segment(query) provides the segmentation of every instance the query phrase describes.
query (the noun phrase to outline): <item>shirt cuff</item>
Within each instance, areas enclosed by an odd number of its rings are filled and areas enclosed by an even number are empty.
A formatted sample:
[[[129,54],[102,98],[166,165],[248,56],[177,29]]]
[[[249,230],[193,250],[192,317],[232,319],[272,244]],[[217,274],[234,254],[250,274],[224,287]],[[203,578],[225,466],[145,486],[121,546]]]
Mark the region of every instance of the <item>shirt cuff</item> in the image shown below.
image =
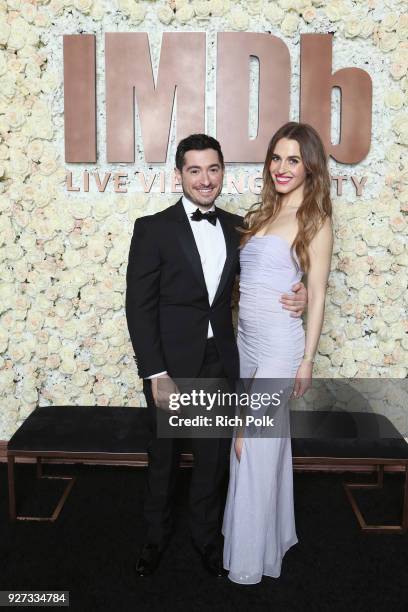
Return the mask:
[[[167,374],[167,371],[163,371],[163,372],[158,373],[145,377],[147,379],[152,379],[160,376],[164,374]]]

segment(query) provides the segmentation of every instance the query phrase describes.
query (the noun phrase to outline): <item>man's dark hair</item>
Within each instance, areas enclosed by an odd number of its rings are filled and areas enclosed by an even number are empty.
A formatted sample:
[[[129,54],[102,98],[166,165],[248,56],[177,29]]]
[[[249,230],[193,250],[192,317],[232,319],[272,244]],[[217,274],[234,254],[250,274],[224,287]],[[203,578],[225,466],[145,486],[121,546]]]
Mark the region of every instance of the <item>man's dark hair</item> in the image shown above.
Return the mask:
[[[184,158],[185,154],[190,150],[199,150],[212,149],[217,151],[222,168],[224,165],[224,160],[220,144],[216,139],[205,134],[193,134],[181,140],[178,145],[176,153],[175,164],[177,169],[181,172],[185,161]]]

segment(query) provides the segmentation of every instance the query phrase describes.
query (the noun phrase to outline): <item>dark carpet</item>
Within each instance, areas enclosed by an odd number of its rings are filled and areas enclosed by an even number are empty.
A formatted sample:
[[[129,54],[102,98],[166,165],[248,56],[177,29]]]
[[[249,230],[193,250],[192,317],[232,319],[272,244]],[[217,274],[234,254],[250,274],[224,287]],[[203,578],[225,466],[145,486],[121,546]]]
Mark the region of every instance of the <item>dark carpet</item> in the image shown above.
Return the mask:
[[[152,577],[136,579],[134,565],[144,534],[142,503],[146,471],[141,468],[93,466],[46,466],[47,473],[74,473],[78,479],[58,520],[54,523],[9,522],[6,465],[0,465],[0,590],[70,590],[71,611],[220,610],[274,610],[279,612],[336,611],[356,612],[361,610],[396,612],[408,611],[408,535],[368,535],[361,532],[341,485],[344,476],[335,474],[295,474],[296,523],[299,543],[286,554],[280,579],[265,578],[258,586],[239,586],[226,579],[215,579],[207,575],[191,545],[187,524],[188,485],[191,470],[181,469],[175,507],[176,530],[159,568]],[[58,497],[61,486],[57,481],[36,481],[34,466],[18,464],[16,468],[19,511],[48,513]],[[383,491],[364,491],[358,496],[368,520],[398,521],[402,503],[402,479],[400,474],[387,474]],[[347,475],[349,480],[367,478],[371,476]]]

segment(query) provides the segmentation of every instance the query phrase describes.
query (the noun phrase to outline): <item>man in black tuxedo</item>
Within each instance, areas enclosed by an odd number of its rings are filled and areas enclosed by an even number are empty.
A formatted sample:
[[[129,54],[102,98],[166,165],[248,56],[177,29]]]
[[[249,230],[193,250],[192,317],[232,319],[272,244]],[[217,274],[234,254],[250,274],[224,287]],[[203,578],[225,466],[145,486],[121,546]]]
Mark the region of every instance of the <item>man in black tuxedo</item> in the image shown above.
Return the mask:
[[[239,359],[231,315],[231,296],[239,264],[239,248],[240,235],[236,228],[242,224],[242,218],[215,207],[214,203],[222,189],[224,174],[223,155],[218,141],[203,134],[195,134],[179,142],[176,155],[176,175],[183,188],[183,196],[176,204],[157,214],[137,219],[130,248],[127,277],[126,312],[129,330],[148,407],[152,416],[152,438],[149,450],[148,484],[144,512],[148,529],[145,543],[135,569],[139,575],[149,575],[157,568],[172,531],[171,502],[178,462],[177,439],[155,437],[155,415],[160,393],[160,385],[166,385],[168,392],[178,392],[172,378],[225,378],[233,381],[239,377]],[[219,522],[223,499],[223,482],[227,473],[230,442],[229,438],[192,438],[194,465],[190,489],[190,526],[193,542],[200,554],[205,568],[213,575],[223,575]],[[283,297],[284,307],[299,315],[305,308],[306,293],[302,283],[294,287],[295,295]]]

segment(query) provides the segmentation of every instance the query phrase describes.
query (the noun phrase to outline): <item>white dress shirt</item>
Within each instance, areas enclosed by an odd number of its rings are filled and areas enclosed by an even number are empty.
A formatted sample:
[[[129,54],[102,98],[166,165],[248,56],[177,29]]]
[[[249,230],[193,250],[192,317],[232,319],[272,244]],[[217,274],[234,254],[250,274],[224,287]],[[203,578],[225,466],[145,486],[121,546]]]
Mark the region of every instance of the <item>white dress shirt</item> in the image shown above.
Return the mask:
[[[182,203],[191,227],[200,257],[210,305],[212,304],[220,281],[226,258],[226,247],[224,235],[219,219],[217,219],[215,225],[203,219],[200,221],[192,221],[191,216],[199,207],[183,196]],[[213,337],[213,332],[210,321],[208,327],[207,339]],[[210,209],[200,209],[203,213],[215,210],[214,204]],[[149,380],[167,372],[161,372],[148,377]]]

